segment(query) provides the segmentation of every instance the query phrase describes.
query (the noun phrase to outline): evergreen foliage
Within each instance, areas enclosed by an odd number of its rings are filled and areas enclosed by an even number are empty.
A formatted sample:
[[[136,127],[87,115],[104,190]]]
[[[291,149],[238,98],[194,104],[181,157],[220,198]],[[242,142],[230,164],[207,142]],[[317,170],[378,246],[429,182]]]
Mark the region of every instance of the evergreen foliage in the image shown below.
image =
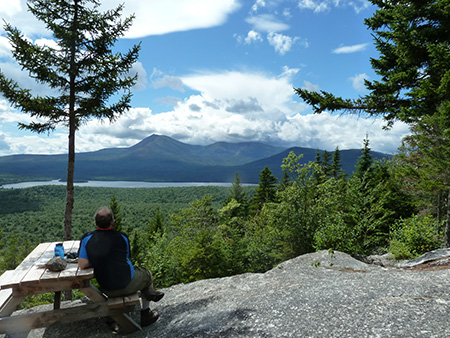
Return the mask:
[[[29,11],[52,32],[58,47],[44,46],[32,43],[17,29],[7,22],[4,27],[12,48],[13,56],[21,67],[25,70],[39,83],[46,85],[60,95],[48,96],[33,95],[31,90],[22,88],[13,79],[8,79],[0,71],[0,93],[17,108],[30,115],[35,120],[28,124],[20,123],[18,127],[40,133],[52,131],[59,125],[67,126],[69,131],[66,206],[64,220],[64,236],[66,240],[72,239],[72,213],[74,202],[75,131],[89,118],[108,118],[111,122],[130,108],[131,88],[135,83],[137,77],[126,75],[137,60],[140,46],[136,45],[125,54],[113,52],[112,48],[115,43],[131,25],[132,17],[121,20],[120,16],[124,6],[102,13],[97,10],[101,3],[96,0],[29,0],[27,4]],[[110,99],[123,89],[124,93],[116,103],[110,104]]]
[[[92,229],[91,216],[97,208],[113,200],[117,202],[116,210],[123,214],[126,232],[130,237],[133,263],[152,270],[156,287],[163,287],[202,279],[227,276],[247,272],[263,272],[290,258],[319,249],[330,249],[362,255],[391,251],[416,255],[436,248],[443,242],[439,223],[431,214],[426,221],[415,220],[413,215],[417,211],[399,177],[398,161],[374,161],[362,175],[343,176],[326,176],[321,165],[315,162],[302,164],[302,156],[291,152],[283,161],[282,169],[290,179],[283,188],[274,186],[273,199],[262,202],[258,213],[245,215],[237,212],[241,205],[234,197],[247,195],[259,188],[244,188],[245,194],[232,194],[240,189],[212,187],[144,189],[77,188],[74,218],[75,230],[78,236]],[[14,268],[6,261],[12,256],[19,262],[38,242],[59,240],[62,236],[57,214],[62,213],[64,188],[55,186],[15,190],[1,190],[0,211],[0,270]],[[12,205],[7,202],[9,196],[17,203],[40,202],[36,205],[30,204],[30,211],[19,205],[7,212],[1,205]],[[236,187],[240,183],[236,174]]]
[[[221,254],[217,240],[216,233],[218,217],[217,212],[212,208],[210,196],[206,195],[203,199],[192,202],[190,208],[182,210],[179,215],[175,216],[172,220],[174,229],[177,235],[171,242],[170,247],[171,256],[179,268],[175,273],[177,279],[183,282],[188,282],[201,279],[215,277],[222,263],[226,263],[221,258]]]
[[[225,206],[231,217],[243,217],[247,216],[248,212],[249,204],[249,200],[246,191],[242,185],[237,171],[235,175],[235,180],[232,184],[230,190],[230,194],[225,202]]]
[[[282,161],[283,178],[280,185],[267,166],[261,172],[257,189],[242,187],[238,173],[231,189],[214,187],[146,189],[75,188],[74,232],[78,237],[92,228],[91,216],[97,207],[110,203],[118,215],[122,214],[131,238],[132,256],[135,264],[151,269],[157,287],[246,272],[264,272],[287,259],[319,249],[330,249],[363,255],[392,251],[397,258],[411,258],[439,247],[444,241],[440,209],[449,212],[450,208],[433,208],[438,199],[446,199],[450,187],[448,129],[449,109],[448,42],[449,10],[444,1],[400,1],[395,4],[379,0],[371,0],[381,8],[366,22],[375,32],[376,45],[381,53],[380,59],[371,62],[383,81],[366,82],[371,93],[356,101],[346,101],[327,93],[298,92],[318,105],[314,109],[366,109],[371,114],[386,114],[388,121],[399,119],[413,124],[413,135],[405,139],[403,151],[391,161],[375,161],[370,154],[369,141],[366,137],[354,174],[349,177],[339,174],[340,153],[337,147],[330,164],[330,153],[317,152],[316,161],[301,163],[302,156],[292,152]],[[36,187],[22,190],[0,190],[0,272],[12,268],[39,242],[60,240],[64,235],[60,225],[64,207],[64,189],[60,187]],[[247,195],[255,191],[251,203],[255,213],[246,213]]]
[[[448,171],[450,160],[450,145],[448,139],[450,131],[450,42],[449,37],[450,17],[450,7],[447,1],[409,1],[405,0],[393,2],[380,0],[369,1],[378,7],[373,16],[365,20],[366,26],[373,31],[374,43],[380,57],[371,59],[371,66],[380,79],[364,82],[369,94],[357,99],[343,99],[325,91],[313,92],[302,89],[296,89],[297,94],[319,114],[326,110],[332,112],[340,110],[361,113],[371,116],[384,116],[389,128],[397,119],[411,125],[412,136],[405,138],[405,151],[400,159],[409,166],[402,174],[406,184],[422,193],[427,190],[435,201],[432,206],[439,219],[444,218],[442,214],[446,214],[445,245],[450,246],[450,182]],[[445,212],[440,211],[445,200]],[[360,166],[360,172],[364,171],[364,167]]]
[[[330,175],[335,178],[337,178],[340,176],[344,175],[342,168],[341,160],[341,156],[340,151],[338,147],[336,147],[334,152],[333,154],[332,161],[330,169]]]
[[[266,203],[275,201],[276,195],[276,186],[277,178],[273,176],[271,170],[266,166],[261,172],[259,176],[260,180],[257,189],[256,187],[256,192],[252,199],[252,206],[253,212],[257,212],[257,211],[261,210],[262,206]]]
[[[362,154],[358,160],[357,162],[356,169],[356,175],[361,178],[362,177],[367,174],[367,172],[371,169],[373,162],[372,156],[370,155],[369,140],[367,136],[364,140],[364,145],[362,150]]]
[[[153,238],[153,237],[162,235],[165,231],[165,223],[164,216],[160,208],[161,207],[157,207],[152,218],[149,223],[148,228],[148,232],[150,237]]]
[[[324,92],[312,92],[302,89],[296,89],[297,94],[313,107],[315,112],[344,110],[365,112],[371,115],[383,115],[390,124],[395,120],[399,120],[409,123],[419,122],[424,116],[433,116],[439,108],[448,107],[450,86],[450,54],[448,34],[448,29],[450,21],[450,9],[446,1],[410,1],[404,0],[393,3],[388,1],[378,0],[369,0],[372,4],[378,7],[372,17],[365,20],[365,24],[373,33],[375,46],[380,55],[378,59],[372,58],[371,63],[374,70],[379,76],[381,80],[365,81],[369,94],[356,100],[339,98],[330,93]]]
[[[406,187],[410,194],[414,195],[417,207],[436,216],[440,221],[447,220],[445,236],[447,245],[449,245],[449,229],[450,209],[449,205],[450,181],[450,144],[449,137],[450,129],[445,127],[450,115],[445,116],[441,113],[431,117],[426,117],[422,123],[419,123],[412,127],[413,134],[404,138],[400,153],[395,157],[399,167],[399,179],[403,179],[407,183]]]
[[[324,150],[322,154],[322,158],[321,162],[322,170],[325,176],[330,176],[331,174],[331,164],[332,154],[326,150]]]
[[[399,219],[395,224],[391,235],[390,250],[396,259],[411,259],[420,256],[422,253],[433,250],[441,246],[443,243],[442,229],[438,221],[429,215],[425,216],[414,215],[407,219]]]
[[[112,195],[109,208],[113,212],[114,216],[114,227],[116,231],[122,231],[123,229],[123,218],[120,210],[120,206],[117,200],[116,195]]]
[[[282,177],[279,183],[279,189],[277,190],[282,191],[284,190],[289,186],[290,182],[290,177],[288,172],[284,170],[282,172]]]

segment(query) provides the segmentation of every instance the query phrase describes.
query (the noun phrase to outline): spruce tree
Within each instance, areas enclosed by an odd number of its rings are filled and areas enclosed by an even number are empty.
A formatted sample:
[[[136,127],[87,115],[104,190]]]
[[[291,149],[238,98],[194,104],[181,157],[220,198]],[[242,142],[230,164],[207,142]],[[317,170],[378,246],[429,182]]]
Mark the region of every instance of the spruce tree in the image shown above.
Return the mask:
[[[334,153],[333,152],[332,162],[330,168],[330,175],[331,175],[335,178],[337,178],[343,175],[342,170],[341,160],[341,156],[340,151],[338,147],[336,147]]]
[[[417,206],[427,210],[436,215],[439,221],[446,220],[445,235],[445,240],[446,246],[450,246],[450,129],[446,127],[447,122],[445,122],[450,116],[437,114],[437,115],[424,118],[423,122],[416,124],[412,129],[412,134],[404,138],[400,152],[395,158],[401,166],[398,171],[405,182],[405,187],[416,199]]]
[[[260,180],[254,196],[252,202],[252,206],[255,212],[256,211],[260,210],[265,203],[272,202],[276,202],[276,190],[277,192],[276,186],[277,178],[273,175],[271,170],[266,166],[261,172],[259,176]]]
[[[362,155],[358,158],[356,166],[355,165],[356,170],[355,174],[361,178],[369,171],[373,163],[373,160],[371,154],[370,155],[369,140],[367,136],[366,137],[363,141],[364,145],[362,149]]]
[[[448,117],[450,110],[450,42],[449,38],[450,16],[450,7],[447,0],[400,1],[370,0],[378,8],[371,18],[365,19],[365,25],[373,32],[374,44],[380,55],[377,59],[371,58],[371,66],[380,78],[372,81],[365,80],[365,85],[370,93],[358,99],[344,99],[325,91],[313,92],[303,89],[296,89],[297,94],[306,102],[311,105],[316,113],[327,111],[331,112],[340,110],[384,116],[390,126],[396,119],[411,124],[423,121],[423,117],[435,115],[439,109],[444,109]]]
[[[322,152],[318,149],[317,148],[315,159],[315,163],[317,164],[316,168],[317,169],[313,171],[313,175],[314,181],[318,184],[323,183],[324,177],[322,170],[323,166],[322,168],[323,161],[322,163]]]
[[[113,213],[114,215],[114,220],[115,222],[114,227],[116,231],[122,231],[123,229],[123,220],[120,209],[120,206],[115,195],[112,195],[110,203],[110,209]]]
[[[72,239],[72,212],[74,200],[75,131],[90,118],[107,118],[112,122],[130,108],[131,88],[136,83],[136,76],[132,77],[127,75],[138,57],[140,45],[135,45],[125,54],[113,52],[112,48],[115,43],[131,25],[133,17],[121,20],[122,5],[113,10],[102,13],[98,10],[100,0],[28,0],[27,5],[30,12],[52,32],[58,47],[42,46],[31,42],[21,34],[19,30],[7,22],[4,27],[12,48],[12,53],[18,64],[38,82],[46,85],[58,93],[53,96],[32,95],[31,90],[20,87],[14,80],[6,78],[5,74],[0,71],[0,92],[13,106],[37,119],[29,124],[19,124],[19,128],[26,129],[39,133],[50,132],[60,125],[68,128],[68,147],[67,192],[64,225],[64,240]],[[116,103],[110,103],[110,99],[121,91],[124,92]]]
[[[331,163],[330,163],[332,155],[331,154],[331,153],[326,150],[325,149],[322,155],[322,169],[326,177],[331,175]]]
[[[318,149],[317,149],[315,158],[315,162],[320,166],[322,165],[321,155],[321,151]]]
[[[325,91],[315,92],[297,88],[296,93],[318,113],[325,111],[345,111],[373,116],[383,116],[387,122],[387,128],[399,120],[411,125],[414,140],[406,139],[418,148],[411,155],[424,155],[424,161],[432,173],[434,168],[446,168],[450,165],[448,140],[450,133],[450,7],[447,0],[424,0],[420,1],[404,0],[397,1],[369,0],[377,9],[371,17],[365,20],[365,25],[373,32],[374,44],[380,56],[369,61],[378,78],[364,83],[369,93],[357,99],[342,98]],[[437,184],[442,190],[447,191],[447,208],[446,245],[450,247],[450,177],[446,177]],[[433,176],[423,170],[421,179]],[[427,186],[437,185],[428,180]]]
[[[138,231],[134,230],[132,235],[131,242],[131,252],[130,254],[133,265],[142,266],[141,258],[140,257],[140,253],[142,252],[141,247],[140,237],[141,237],[138,233]]]
[[[148,234],[150,238],[153,238],[157,233],[162,234],[163,234],[164,230],[164,217],[159,207],[157,207],[153,216],[149,223],[148,228]]]
[[[286,171],[288,170],[283,170],[282,173],[282,177],[279,184],[278,190],[280,191],[284,191],[290,184],[290,177],[288,172]]]
[[[234,217],[238,216],[243,217],[247,216],[248,210],[248,199],[246,191],[242,185],[237,171],[235,175],[235,180],[232,184],[230,189],[230,193],[225,202],[224,205],[227,205],[230,201],[234,199],[235,201],[239,203],[239,208],[234,209],[231,216]]]

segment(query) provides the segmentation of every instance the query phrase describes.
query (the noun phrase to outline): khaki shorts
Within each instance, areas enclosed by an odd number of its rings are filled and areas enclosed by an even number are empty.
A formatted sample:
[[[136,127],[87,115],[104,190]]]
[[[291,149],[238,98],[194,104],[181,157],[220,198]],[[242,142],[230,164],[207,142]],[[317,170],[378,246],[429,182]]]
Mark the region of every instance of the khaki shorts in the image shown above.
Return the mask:
[[[152,277],[151,272],[143,268],[135,267],[135,273],[133,278],[129,284],[124,288],[119,290],[109,291],[104,291],[106,295],[110,297],[114,297],[125,296],[133,294],[139,291],[148,287],[152,284]]]

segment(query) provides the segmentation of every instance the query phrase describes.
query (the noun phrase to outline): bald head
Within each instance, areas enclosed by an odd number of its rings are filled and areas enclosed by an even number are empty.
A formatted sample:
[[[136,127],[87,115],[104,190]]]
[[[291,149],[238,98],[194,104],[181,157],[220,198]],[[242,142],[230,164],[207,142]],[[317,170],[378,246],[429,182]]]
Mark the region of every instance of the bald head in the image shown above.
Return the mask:
[[[94,217],[96,226],[100,228],[107,228],[111,227],[114,223],[114,216],[111,210],[107,207],[102,207],[96,212]]]

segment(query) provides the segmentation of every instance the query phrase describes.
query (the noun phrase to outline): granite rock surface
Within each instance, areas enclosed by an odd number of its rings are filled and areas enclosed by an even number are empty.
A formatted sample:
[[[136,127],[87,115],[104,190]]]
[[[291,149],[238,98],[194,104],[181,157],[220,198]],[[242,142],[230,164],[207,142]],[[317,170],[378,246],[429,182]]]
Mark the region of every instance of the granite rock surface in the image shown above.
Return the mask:
[[[167,337],[171,338],[200,337],[238,337],[261,338],[306,337],[450,337],[450,270],[448,265],[425,265],[422,259],[403,267],[368,264],[341,252],[320,251],[300,256],[285,262],[265,273],[249,273],[223,278],[212,279],[173,286],[163,290],[167,294],[161,301],[152,305],[160,314],[159,320],[142,331],[126,335],[112,331],[111,323],[104,319],[96,319],[64,325],[54,325],[48,328],[32,331],[28,337],[130,337]],[[450,255],[449,251],[432,260],[443,260]],[[138,320],[138,308],[132,315]]]

